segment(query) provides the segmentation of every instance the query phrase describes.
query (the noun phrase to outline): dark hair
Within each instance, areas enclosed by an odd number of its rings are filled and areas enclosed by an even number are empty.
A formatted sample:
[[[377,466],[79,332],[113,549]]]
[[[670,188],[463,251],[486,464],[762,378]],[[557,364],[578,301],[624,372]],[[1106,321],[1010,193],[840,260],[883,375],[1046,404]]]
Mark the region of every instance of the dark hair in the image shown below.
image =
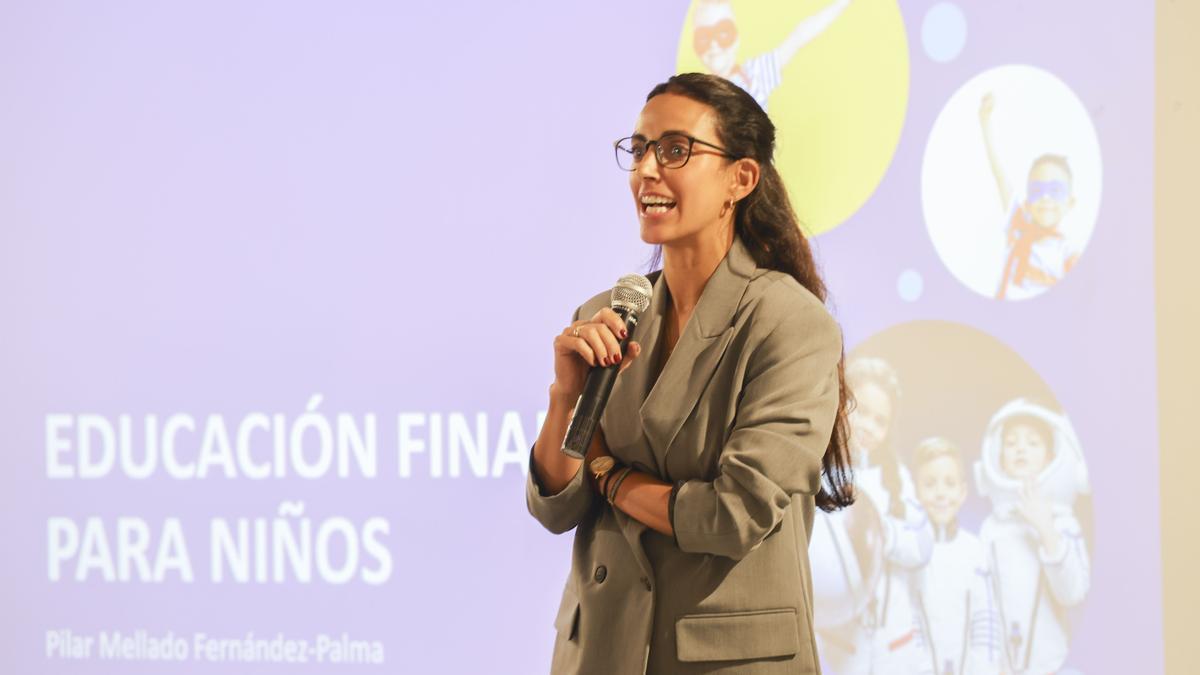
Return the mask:
[[[735,205],[734,230],[741,238],[759,267],[780,271],[790,275],[824,303],[827,296],[826,287],[816,267],[811,250],[801,231],[781,177],[773,162],[775,127],[765,112],[749,93],[727,80],[711,74],[686,73],[673,76],[650,91],[647,101],[663,93],[677,94],[709,106],[715,111],[718,140],[734,157],[755,159],[761,166],[760,179],[754,190]],[[854,501],[848,447],[849,432],[848,411],[851,395],[846,385],[844,372],[845,358],[844,353],[838,363],[839,403],[830,441],[822,458],[822,485],[816,497],[816,505],[823,510],[831,511],[851,505]],[[658,248],[655,260],[662,254]]]

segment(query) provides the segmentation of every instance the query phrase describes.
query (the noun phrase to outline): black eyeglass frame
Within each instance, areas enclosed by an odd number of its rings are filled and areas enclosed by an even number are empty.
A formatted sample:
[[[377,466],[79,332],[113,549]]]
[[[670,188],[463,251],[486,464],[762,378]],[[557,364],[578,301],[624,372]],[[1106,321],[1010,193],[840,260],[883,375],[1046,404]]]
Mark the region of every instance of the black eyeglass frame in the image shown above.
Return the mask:
[[[718,150],[723,157],[734,161],[744,158],[731,153],[726,149],[719,146],[699,139],[693,136],[679,132],[667,132],[655,140],[645,140],[645,149],[648,149],[650,145],[654,145],[654,156],[660,167],[664,168],[675,169],[681,168],[687,164],[693,154],[693,145],[698,144]],[[688,140],[688,149],[687,156],[682,163],[677,166],[669,166],[663,158],[661,141],[668,137],[681,137]],[[637,134],[614,141],[614,155],[618,166],[623,170],[631,172],[635,170],[639,160],[633,160],[633,152],[624,150],[621,146],[622,142],[631,141],[637,138],[645,139],[645,137]],[[631,158],[631,168],[625,169],[621,164],[621,152],[626,152]]]

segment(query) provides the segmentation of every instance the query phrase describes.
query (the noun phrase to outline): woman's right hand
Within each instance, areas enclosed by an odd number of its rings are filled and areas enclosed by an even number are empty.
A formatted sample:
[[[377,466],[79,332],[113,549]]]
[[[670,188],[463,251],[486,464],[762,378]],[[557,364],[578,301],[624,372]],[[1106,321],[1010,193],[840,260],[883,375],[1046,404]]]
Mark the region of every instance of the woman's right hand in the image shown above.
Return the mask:
[[[573,404],[582,392],[589,367],[597,365],[606,366],[619,363],[621,372],[628,368],[640,353],[640,345],[633,340],[628,343],[623,358],[620,349],[619,342],[624,336],[624,323],[620,316],[610,308],[601,309],[589,319],[577,321],[566,327],[554,340],[554,359],[555,381],[550,389],[553,395]]]

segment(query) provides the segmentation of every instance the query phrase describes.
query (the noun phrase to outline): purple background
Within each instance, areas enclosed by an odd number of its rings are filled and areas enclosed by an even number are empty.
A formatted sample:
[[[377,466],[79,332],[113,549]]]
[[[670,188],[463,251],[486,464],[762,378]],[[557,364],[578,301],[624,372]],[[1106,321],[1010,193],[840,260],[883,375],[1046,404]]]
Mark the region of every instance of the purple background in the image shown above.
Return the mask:
[[[0,668],[8,672],[236,672],[246,667],[46,661],[42,645],[46,629],[203,632],[225,636],[345,632],[386,643],[386,672],[542,672],[548,669],[553,616],[569,564],[570,535],[552,537],[525,513],[522,473],[511,465],[501,478],[395,478],[395,415],[400,411],[486,413],[521,412],[529,441],[551,377],[550,342],[579,303],[649,259],[609,143],[629,130],[648,88],[671,74],[686,2],[652,3],[246,3],[50,2],[0,5],[0,307],[6,319],[0,354],[0,438],[9,466],[0,490],[0,520],[7,550],[0,573]],[[877,191],[846,224],[814,240],[849,347],[892,325],[918,319],[953,320],[988,332],[1020,354],[1044,378],[1075,423],[1090,464],[1095,522],[1092,590],[1074,630],[1072,665],[1089,672],[1162,672],[1152,254],[1153,6],[1064,2],[960,3],[970,27],[964,52],[950,64],[936,64],[921,52],[920,21],[931,2],[903,2],[912,66],[909,108],[896,156]],[[957,282],[939,261],[922,223],[919,180],[924,142],[943,102],[975,73],[1006,63],[1036,64],[1066,81],[1092,113],[1104,156],[1104,196],[1095,232],[1079,264],[1062,284],[1035,300],[1004,304],[982,298]],[[46,480],[44,422],[48,413],[225,415],[231,424],[253,411],[298,415],[314,392],[324,396],[321,412],[380,416],[379,478],[302,480]],[[387,585],[214,584],[207,581],[206,523],[212,516],[272,517],[280,500],[304,500],[307,516],[388,517],[394,570]],[[46,518],[181,517],[198,577],[193,584],[47,581]],[[925,291],[916,303],[899,299],[895,281],[905,268],[921,273]]]

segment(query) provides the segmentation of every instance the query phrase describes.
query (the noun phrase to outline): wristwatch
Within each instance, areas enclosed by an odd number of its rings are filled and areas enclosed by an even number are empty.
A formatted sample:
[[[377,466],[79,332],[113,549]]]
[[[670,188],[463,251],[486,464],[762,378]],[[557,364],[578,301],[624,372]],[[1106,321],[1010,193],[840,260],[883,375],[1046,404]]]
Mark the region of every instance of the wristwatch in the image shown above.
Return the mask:
[[[599,483],[600,479],[612,470],[615,465],[615,461],[611,455],[605,455],[596,458],[591,461],[589,465],[590,470],[593,472],[595,480]]]

